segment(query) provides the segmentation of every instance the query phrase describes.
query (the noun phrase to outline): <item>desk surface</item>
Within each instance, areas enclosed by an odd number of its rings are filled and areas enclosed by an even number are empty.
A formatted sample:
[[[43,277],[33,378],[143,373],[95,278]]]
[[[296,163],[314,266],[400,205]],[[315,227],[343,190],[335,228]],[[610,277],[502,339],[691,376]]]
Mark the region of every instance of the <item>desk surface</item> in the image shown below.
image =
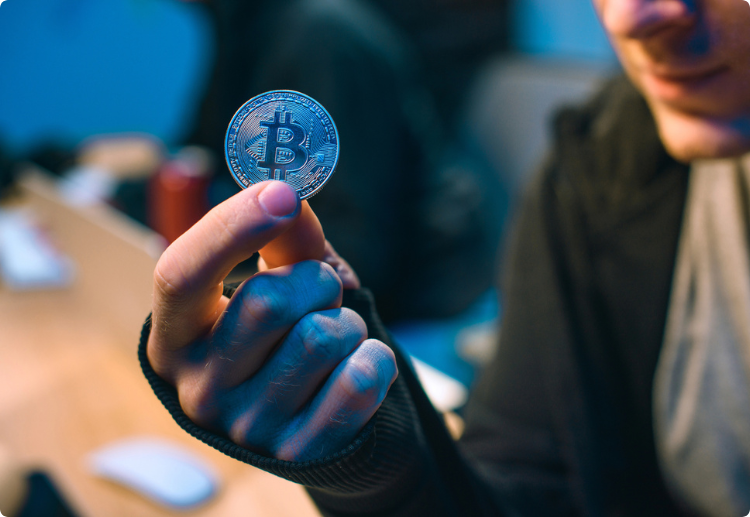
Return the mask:
[[[172,420],[150,390],[137,365],[136,348],[139,327],[150,306],[151,276],[159,241],[152,233],[139,229],[105,207],[73,209],[56,199],[54,190],[44,176],[30,175],[23,179],[20,203],[32,209],[57,246],[77,263],[78,271],[74,285],[64,290],[20,293],[9,291],[0,284],[0,378],[5,389],[0,390],[0,445],[7,447],[27,467],[41,467],[49,471],[70,503],[82,517],[107,515],[114,517],[186,515],[303,517],[319,515],[302,488],[231,459],[186,435]],[[156,436],[185,447],[211,464],[222,478],[221,491],[212,501],[194,510],[177,512],[161,507],[120,486],[92,476],[87,469],[87,454],[115,440],[136,436]]]

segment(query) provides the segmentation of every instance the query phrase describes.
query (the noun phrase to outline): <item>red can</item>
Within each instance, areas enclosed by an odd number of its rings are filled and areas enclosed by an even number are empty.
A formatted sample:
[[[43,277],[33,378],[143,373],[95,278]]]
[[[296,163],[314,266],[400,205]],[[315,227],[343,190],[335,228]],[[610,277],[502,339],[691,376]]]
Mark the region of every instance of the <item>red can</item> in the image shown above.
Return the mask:
[[[164,163],[150,181],[148,192],[148,215],[149,225],[171,243],[200,219],[208,210],[208,188],[212,170],[210,153],[206,149],[191,146],[184,148]]]

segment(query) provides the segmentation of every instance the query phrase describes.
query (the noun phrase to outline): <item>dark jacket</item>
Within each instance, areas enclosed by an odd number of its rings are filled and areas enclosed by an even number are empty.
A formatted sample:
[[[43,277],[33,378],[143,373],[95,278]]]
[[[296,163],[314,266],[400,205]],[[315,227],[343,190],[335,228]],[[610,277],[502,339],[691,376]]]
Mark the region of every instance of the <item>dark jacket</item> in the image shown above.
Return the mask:
[[[506,309],[498,353],[473,391],[466,413],[466,430],[459,446],[452,442],[398,349],[400,375],[377,414],[350,447],[324,460],[306,463],[290,463],[262,457],[195,426],[182,414],[173,388],[157,378],[147,363],[143,339],[140,358],[153,388],[180,424],[194,435],[234,457],[306,486],[326,515],[605,516],[668,516],[687,515],[668,494],[656,460],[651,412],[652,380],[661,346],[674,261],[688,178],[688,167],[673,160],[665,152],[646,104],[628,81],[618,77],[585,106],[561,111],[555,120],[555,144],[545,166],[529,187],[515,224],[503,290]],[[363,291],[348,292],[344,303],[364,315],[371,334],[393,346]]]

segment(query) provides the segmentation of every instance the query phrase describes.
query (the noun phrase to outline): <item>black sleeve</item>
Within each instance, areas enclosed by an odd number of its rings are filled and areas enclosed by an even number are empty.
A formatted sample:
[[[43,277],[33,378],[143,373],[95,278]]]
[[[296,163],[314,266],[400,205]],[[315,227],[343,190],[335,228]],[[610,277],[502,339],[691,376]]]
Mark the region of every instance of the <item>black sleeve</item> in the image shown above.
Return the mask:
[[[2,197],[4,190],[10,186],[14,180],[14,163],[3,145],[3,141],[0,141],[0,197]]]
[[[378,412],[351,444],[343,450],[323,459],[299,463],[279,460],[263,456],[235,444],[227,438],[197,427],[182,411],[176,389],[156,374],[149,363],[146,350],[151,321],[150,316],[143,327],[139,349],[139,359],[145,375],[157,396],[179,425],[193,436],[231,457],[306,487],[324,515],[341,517],[349,515],[396,516],[432,515],[436,516],[489,515],[488,508],[481,508],[477,488],[441,418],[430,404],[408,362],[393,344],[373,308],[372,297],[368,290],[345,291],[344,305],[358,312],[367,322],[370,337],[382,340],[394,350],[398,361],[399,375]],[[225,289],[225,294],[232,295],[233,289]]]

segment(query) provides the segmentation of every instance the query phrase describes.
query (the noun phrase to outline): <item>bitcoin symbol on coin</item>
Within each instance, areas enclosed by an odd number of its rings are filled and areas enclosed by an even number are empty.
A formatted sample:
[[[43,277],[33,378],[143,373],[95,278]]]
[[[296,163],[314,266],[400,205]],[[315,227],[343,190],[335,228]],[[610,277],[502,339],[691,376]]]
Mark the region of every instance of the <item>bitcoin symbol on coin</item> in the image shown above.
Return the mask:
[[[317,193],[333,174],[338,161],[339,151],[338,132],[329,114],[319,103],[307,96],[298,92],[282,90],[269,92],[250,99],[235,113],[228,127],[225,142],[225,157],[231,173],[239,185],[246,188],[253,184],[270,179],[276,179],[287,182],[297,191],[302,200]]]
[[[268,179],[274,179],[285,180],[287,171],[300,169],[305,163],[308,157],[307,150],[301,146],[306,136],[304,129],[298,124],[291,122],[291,113],[275,111],[273,122],[261,121],[260,126],[268,130],[266,141],[265,160],[258,163],[258,167],[268,169]],[[279,118],[283,115],[283,121]],[[277,172],[279,177],[275,178]]]

